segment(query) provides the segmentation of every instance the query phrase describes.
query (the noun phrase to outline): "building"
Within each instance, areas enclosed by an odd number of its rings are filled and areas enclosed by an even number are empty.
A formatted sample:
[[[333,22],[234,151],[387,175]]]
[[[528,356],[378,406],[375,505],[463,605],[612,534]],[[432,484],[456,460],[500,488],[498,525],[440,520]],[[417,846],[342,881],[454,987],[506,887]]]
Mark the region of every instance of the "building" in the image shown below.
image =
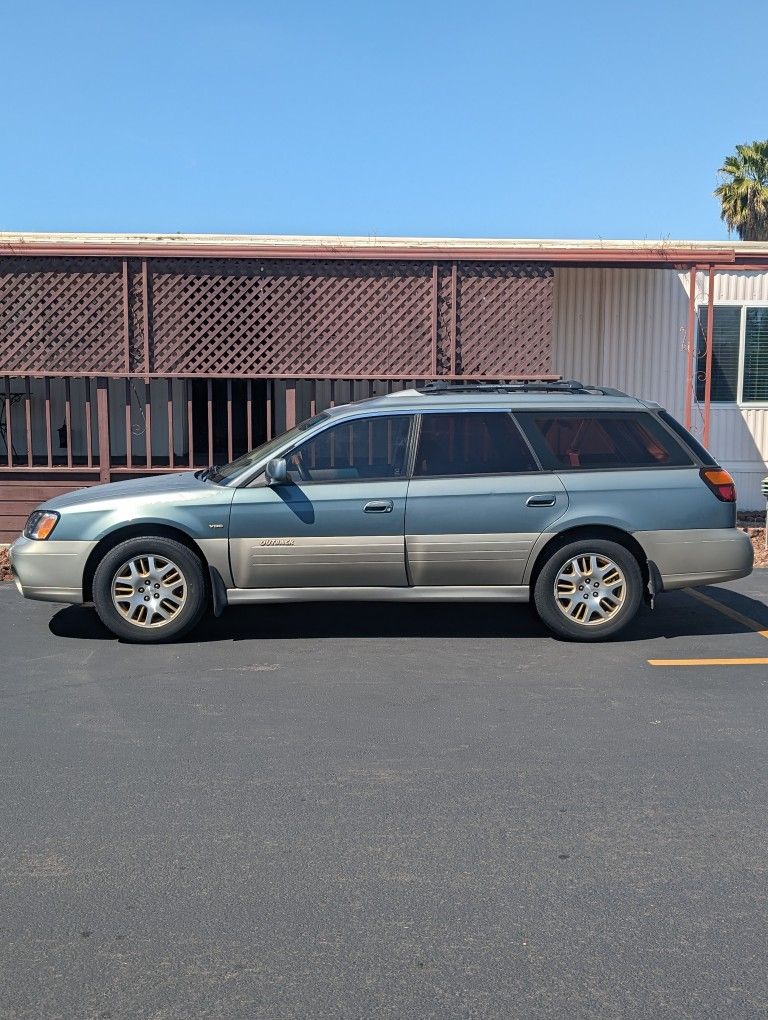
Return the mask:
[[[662,403],[689,426],[735,476],[743,510],[763,506],[760,483],[768,468],[768,244],[737,242],[562,241],[276,237],[0,234],[0,542],[15,536],[32,506],[56,492],[102,481],[225,461],[323,407],[433,378],[501,379],[563,376],[615,387]]]

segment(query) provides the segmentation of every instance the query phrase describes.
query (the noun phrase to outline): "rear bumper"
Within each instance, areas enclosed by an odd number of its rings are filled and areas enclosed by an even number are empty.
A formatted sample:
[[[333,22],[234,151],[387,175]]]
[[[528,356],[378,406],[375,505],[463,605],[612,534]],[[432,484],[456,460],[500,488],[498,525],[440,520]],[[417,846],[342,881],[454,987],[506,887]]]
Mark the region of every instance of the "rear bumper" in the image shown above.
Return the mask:
[[[665,590],[719,583],[746,576],[752,571],[754,554],[751,541],[745,533],[735,528],[722,529],[699,529],[680,531],[654,531],[634,533],[634,537],[640,544],[649,560],[656,564]]]
[[[97,543],[89,541],[38,541],[21,537],[11,545],[9,552],[11,568],[17,589],[24,597],[37,600],[78,604],[83,602],[83,578],[85,565],[90,554]]]

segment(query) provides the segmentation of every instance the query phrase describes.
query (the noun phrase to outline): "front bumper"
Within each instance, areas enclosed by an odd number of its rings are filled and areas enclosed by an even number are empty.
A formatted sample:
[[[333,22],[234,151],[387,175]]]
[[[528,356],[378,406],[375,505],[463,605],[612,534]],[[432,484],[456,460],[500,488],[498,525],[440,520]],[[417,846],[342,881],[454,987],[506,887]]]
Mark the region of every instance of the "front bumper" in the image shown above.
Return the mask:
[[[752,571],[754,555],[751,541],[745,533],[735,528],[722,529],[696,529],[688,530],[635,532],[634,537],[641,545],[648,559],[658,567],[664,591],[720,583],[749,575]]]
[[[54,537],[46,541],[38,541],[21,536],[12,544],[9,551],[11,568],[16,587],[24,597],[37,600],[78,604],[83,603],[83,583],[84,569],[88,558],[97,543],[93,541],[56,541]]]

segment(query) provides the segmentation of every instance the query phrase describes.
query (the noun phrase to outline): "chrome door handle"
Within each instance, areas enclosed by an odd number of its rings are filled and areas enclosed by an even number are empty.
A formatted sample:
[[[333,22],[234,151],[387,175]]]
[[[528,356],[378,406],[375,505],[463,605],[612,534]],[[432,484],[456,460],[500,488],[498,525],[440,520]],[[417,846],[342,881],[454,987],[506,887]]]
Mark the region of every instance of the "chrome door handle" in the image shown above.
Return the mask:
[[[388,513],[393,511],[393,504],[392,500],[373,500],[365,504],[363,511],[367,513]]]
[[[549,493],[531,495],[526,501],[526,505],[529,507],[545,507],[554,506],[556,502],[556,496],[550,493]]]

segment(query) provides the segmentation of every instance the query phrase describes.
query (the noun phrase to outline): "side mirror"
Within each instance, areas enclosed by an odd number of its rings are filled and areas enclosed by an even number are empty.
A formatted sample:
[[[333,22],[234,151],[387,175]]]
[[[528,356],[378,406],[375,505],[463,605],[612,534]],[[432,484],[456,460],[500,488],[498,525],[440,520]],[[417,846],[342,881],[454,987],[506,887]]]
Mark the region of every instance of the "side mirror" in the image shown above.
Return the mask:
[[[266,482],[269,486],[284,484],[288,479],[287,462],[285,458],[275,458],[268,462],[265,469],[265,478]]]

